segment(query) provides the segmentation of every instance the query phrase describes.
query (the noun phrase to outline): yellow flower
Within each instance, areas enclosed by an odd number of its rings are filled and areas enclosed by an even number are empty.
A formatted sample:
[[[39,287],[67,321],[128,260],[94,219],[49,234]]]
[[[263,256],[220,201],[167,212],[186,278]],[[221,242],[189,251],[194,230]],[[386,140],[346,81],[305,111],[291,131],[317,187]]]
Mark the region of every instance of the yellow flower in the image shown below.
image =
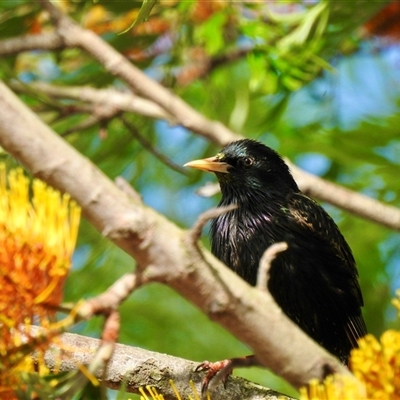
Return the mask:
[[[141,395],[140,400],[164,400],[164,396],[158,392],[156,388],[149,386],[138,388]],[[198,393],[194,383],[191,379],[189,383],[194,396],[189,395],[186,400],[200,400],[202,396]],[[169,382],[172,389],[175,395],[175,400],[183,400],[183,396],[179,392],[172,378]],[[206,395],[206,400],[212,400],[208,391]]]
[[[0,164],[0,338],[0,389],[7,387],[6,375],[10,378],[12,369],[25,370],[32,364],[19,350],[29,337],[29,326],[34,323],[35,325],[48,326],[62,299],[62,289],[71,264],[71,258],[76,242],[80,216],[80,209],[67,194],[62,195],[39,180],[35,179],[31,186],[20,168],[10,171],[7,176],[4,164]]]
[[[373,335],[368,335],[359,340],[359,348],[352,351],[351,358],[351,368],[354,374],[359,380],[365,384],[369,399],[400,399],[400,332],[393,330],[388,330],[382,334],[380,342]]]
[[[357,380],[348,376],[335,375],[333,376],[328,376],[323,383],[316,380],[311,381],[309,387],[300,389],[300,400],[352,400],[361,399],[365,398],[363,388],[361,384],[357,382]]]
[[[359,348],[352,350],[350,360],[350,366],[353,373],[359,382],[350,378],[341,376],[329,377],[322,383],[316,381],[310,382],[310,387],[301,389],[301,400],[328,400],[351,399],[388,400],[400,400],[400,332],[393,330],[388,330],[382,334],[379,342],[374,336],[369,334],[358,341]],[[364,394],[360,394],[360,389],[364,388]]]

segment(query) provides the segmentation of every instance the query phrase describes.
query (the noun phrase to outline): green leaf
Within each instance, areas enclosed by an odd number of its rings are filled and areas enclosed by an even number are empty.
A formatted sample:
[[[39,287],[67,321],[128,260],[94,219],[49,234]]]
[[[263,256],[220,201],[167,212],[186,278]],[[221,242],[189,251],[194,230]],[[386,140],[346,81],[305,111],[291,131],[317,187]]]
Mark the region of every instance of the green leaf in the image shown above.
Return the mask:
[[[320,38],[325,30],[328,22],[329,10],[326,2],[320,2],[305,14],[303,19],[297,28],[278,42],[278,47],[288,49],[293,46],[299,46],[304,44],[309,39],[316,38]],[[314,27],[315,31],[312,31]]]
[[[263,82],[266,77],[268,68],[267,67],[268,63],[264,53],[260,52],[252,52],[247,57],[248,65],[250,70],[251,76],[249,83],[250,91],[254,92],[260,88]]]
[[[198,28],[195,36],[199,41],[203,42],[206,50],[209,55],[214,55],[221,51],[224,47],[225,42],[223,34],[224,30],[224,26],[227,20],[227,15],[221,12],[216,12],[209,18],[200,26]]]
[[[143,2],[137,18],[136,19],[127,29],[119,33],[119,34],[123,34],[127,32],[133,28],[137,25],[147,20],[154,5],[156,4],[157,0],[144,0]]]

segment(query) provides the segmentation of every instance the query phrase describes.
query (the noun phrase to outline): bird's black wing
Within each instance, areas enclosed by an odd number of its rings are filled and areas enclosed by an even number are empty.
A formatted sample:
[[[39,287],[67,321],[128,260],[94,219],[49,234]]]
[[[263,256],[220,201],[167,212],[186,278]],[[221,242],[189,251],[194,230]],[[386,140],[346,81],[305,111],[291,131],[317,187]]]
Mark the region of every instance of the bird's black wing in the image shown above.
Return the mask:
[[[288,210],[291,216],[296,223],[290,226],[296,226],[298,231],[308,236],[315,236],[324,241],[335,249],[336,254],[341,258],[342,262],[346,265],[346,269],[352,272],[356,276],[358,275],[354,258],[351,250],[336,224],[326,211],[316,202],[302,193],[295,193],[289,197],[288,206]]]
[[[285,213],[287,218],[283,218],[282,228],[287,230],[290,234],[294,235],[294,247],[298,243],[302,243],[314,253],[312,259],[316,259],[320,255],[321,268],[315,272],[320,275],[335,294],[335,298],[342,299],[343,304],[336,304],[332,307],[338,307],[338,312],[343,312],[347,314],[346,333],[353,347],[357,347],[357,339],[367,334],[365,323],[361,314],[361,309],[363,302],[355,261],[350,248],[334,221],[320,205],[302,193],[294,193],[287,200]]]

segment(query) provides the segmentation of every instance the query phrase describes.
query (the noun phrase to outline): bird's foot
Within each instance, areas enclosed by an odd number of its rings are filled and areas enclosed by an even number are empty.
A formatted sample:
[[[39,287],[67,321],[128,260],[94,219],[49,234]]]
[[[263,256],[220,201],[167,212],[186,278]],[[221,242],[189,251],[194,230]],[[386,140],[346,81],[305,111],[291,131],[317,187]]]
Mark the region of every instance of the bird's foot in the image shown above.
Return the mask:
[[[202,398],[204,399],[208,390],[216,386],[219,382],[223,382],[225,389],[226,387],[227,380],[233,369],[233,359],[227,359],[222,361],[214,362],[204,361],[195,368],[195,372],[207,371],[206,376],[202,379],[201,392]]]
[[[220,382],[224,383],[224,388],[226,388],[227,380],[230,374],[231,375],[234,368],[241,367],[258,366],[260,365],[258,361],[254,355],[250,355],[250,356],[228,359],[216,362],[205,361],[200,364],[195,368],[195,372],[208,371],[202,382],[201,392],[203,400],[207,392],[208,391],[216,386]]]

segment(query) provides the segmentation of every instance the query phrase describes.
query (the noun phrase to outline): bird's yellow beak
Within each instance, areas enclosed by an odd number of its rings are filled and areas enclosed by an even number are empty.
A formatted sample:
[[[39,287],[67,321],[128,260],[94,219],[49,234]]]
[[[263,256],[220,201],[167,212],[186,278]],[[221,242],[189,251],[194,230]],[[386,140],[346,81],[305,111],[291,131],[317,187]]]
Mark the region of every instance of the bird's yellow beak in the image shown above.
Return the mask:
[[[221,161],[216,157],[215,156],[213,157],[196,160],[186,163],[184,166],[206,171],[210,172],[227,173],[229,172],[228,169],[230,166],[228,163]]]

